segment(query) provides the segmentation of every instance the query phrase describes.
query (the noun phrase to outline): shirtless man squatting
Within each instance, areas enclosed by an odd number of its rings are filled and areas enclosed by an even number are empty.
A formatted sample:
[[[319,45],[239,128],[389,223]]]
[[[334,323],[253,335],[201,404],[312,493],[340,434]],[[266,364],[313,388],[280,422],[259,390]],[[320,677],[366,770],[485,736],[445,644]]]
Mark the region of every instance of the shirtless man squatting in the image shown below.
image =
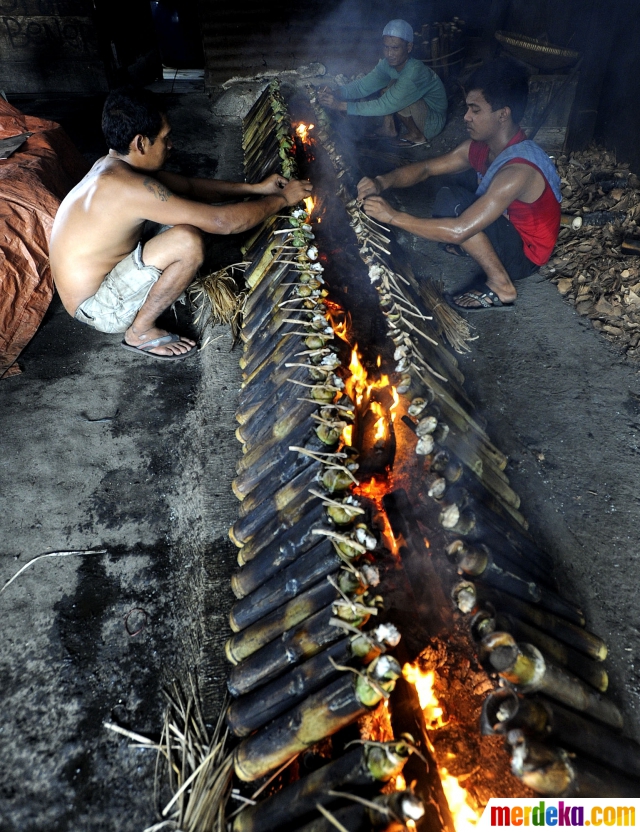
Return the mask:
[[[512,306],[518,294],[514,282],[527,276],[548,261],[557,239],[560,225],[560,179],[549,156],[519,128],[519,123],[524,114],[528,92],[527,71],[512,60],[502,58],[484,65],[474,72],[467,84],[465,124],[470,138],[448,154],[402,167],[373,179],[364,177],[358,184],[358,198],[364,201],[364,211],[377,220],[428,240],[439,242],[451,253],[467,254],[480,266],[485,275],[453,298],[453,304],[463,309],[493,309]],[[420,218],[394,209],[379,194],[387,189],[409,187],[437,175],[461,173],[475,169],[479,184],[475,193],[458,186],[444,187],[437,193],[432,218]]]
[[[241,233],[309,195],[313,186],[307,181],[287,180],[276,174],[257,184],[240,183],[186,177],[161,170],[172,147],[170,124],[151,92],[126,88],[109,93],[103,110],[102,127],[109,150],[63,200],[55,218],[50,243],[50,262],[56,288],[66,310],[76,319],[102,332],[123,333],[122,347],[162,360],[182,360],[196,351],[195,342],[159,328],[155,321],[190,285],[203,261],[204,251],[202,232],[221,235]],[[258,200],[216,206],[209,204],[248,196],[260,196]],[[155,235],[148,239],[143,236],[150,223],[155,223]]]

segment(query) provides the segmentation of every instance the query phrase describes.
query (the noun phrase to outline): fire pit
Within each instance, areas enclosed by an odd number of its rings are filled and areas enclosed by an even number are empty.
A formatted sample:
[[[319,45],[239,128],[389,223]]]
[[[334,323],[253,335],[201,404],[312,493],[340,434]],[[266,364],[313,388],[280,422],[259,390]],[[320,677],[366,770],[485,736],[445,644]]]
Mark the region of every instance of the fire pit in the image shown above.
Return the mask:
[[[277,169],[310,175],[317,187],[313,202],[268,221],[247,247],[249,289],[242,333],[244,382],[237,413],[244,453],[233,488],[242,506],[230,536],[240,551],[227,655],[232,665],[227,723],[240,741],[232,754],[241,809],[232,810],[234,830],[414,828],[462,828],[465,813],[472,823],[490,797],[545,794],[609,796],[612,785],[599,764],[615,746],[616,794],[638,794],[638,745],[615,738],[622,719],[611,701],[602,697],[608,679],[598,662],[607,654],[603,641],[586,630],[581,610],[556,592],[550,559],[529,536],[519,500],[504,474],[506,461],[474,415],[453,355],[443,347],[444,332],[461,349],[465,332],[431,287],[422,287],[405,264],[389,230],[367,218],[352,199],[354,181],[327,118],[314,100],[292,99],[293,120],[276,82],[271,84],[244,120],[248,178],[259,178]],[[541,745],[527,696],[539,695],[552,721],[567,708],[599,738],[578,748],[569,731],[551,730],[551,745]],[[512,747],[511,772],[502,736]],[[564,765],[562,778],[547,776]],[[477,728],[483,706],[483,736]]]

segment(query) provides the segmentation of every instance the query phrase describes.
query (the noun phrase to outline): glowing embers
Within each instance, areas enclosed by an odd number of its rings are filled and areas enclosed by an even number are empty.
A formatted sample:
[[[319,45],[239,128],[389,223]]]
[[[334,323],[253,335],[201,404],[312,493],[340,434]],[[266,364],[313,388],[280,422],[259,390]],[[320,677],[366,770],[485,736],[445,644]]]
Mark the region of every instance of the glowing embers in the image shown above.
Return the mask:
[[[406,663],[403,668],[403,676],[407,681],[415,686],[424,716],[428,731],[436,731],[447,724],[443,710],[434,692],[435,675],[433,671],[422,670],[418,664],[412,664]],[[473,832],[476,828],[480,815],[471,804],[468,793],[460,784],[457,778],[451,775],[445,767],[439,766],[439,772],[443,788],[455,826],[457,832]]]

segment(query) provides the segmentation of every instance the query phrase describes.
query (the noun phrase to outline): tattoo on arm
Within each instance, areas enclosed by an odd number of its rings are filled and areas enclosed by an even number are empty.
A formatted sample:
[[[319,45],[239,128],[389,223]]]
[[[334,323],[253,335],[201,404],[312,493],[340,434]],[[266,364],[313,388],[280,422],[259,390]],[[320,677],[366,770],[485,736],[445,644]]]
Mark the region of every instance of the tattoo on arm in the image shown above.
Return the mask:
[[[147,177],[143,180],[144,187],[158,199],[164,202],[168,200],[172,194],[168,188],[153,178]]]

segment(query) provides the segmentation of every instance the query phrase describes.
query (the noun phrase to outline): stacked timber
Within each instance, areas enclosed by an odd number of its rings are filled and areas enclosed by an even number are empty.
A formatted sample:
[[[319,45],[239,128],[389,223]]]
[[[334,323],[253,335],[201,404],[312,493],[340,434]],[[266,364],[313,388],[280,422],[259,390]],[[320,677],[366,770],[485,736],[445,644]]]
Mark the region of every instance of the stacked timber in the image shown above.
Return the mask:
[[[367,217],[350,197],[347,183],[356,184],[332,133],[329,116],[319,107],[312,89],[309,98],[315,113],[317,141],[324,146],[337,174],[338,192],[344,202],[371,282],[376,286],[395,351],[397,390],[407,402],[405,422],[415,431],[415,454],[424,459],[422,495],[438,507],[437,519],[447,541],[446,554],[463,579],[451,591],[455,607],[466,616],[482,663],[505,689],[491,695],[485,706],[484,733],[504,733],[512,749],[512,771],[532,790],[552,796],[627,797],[640,795],[640,746],[616,733],[623,729],[623,717],[614,703],[603,695],[609,686],[607,674],[600,664],[608,651],[602,639],[585,629],[586,622],[579,606],[558,594],[551,557],[531,539],[518,499],[504,473],[506,459],[494,446],[470,410],[451,357],[438,341],[444,325],[434,326],[435,310],[417,285],[413,274],[394,259],[391,231]],[[607,772],[610,763],[619,770]]]

